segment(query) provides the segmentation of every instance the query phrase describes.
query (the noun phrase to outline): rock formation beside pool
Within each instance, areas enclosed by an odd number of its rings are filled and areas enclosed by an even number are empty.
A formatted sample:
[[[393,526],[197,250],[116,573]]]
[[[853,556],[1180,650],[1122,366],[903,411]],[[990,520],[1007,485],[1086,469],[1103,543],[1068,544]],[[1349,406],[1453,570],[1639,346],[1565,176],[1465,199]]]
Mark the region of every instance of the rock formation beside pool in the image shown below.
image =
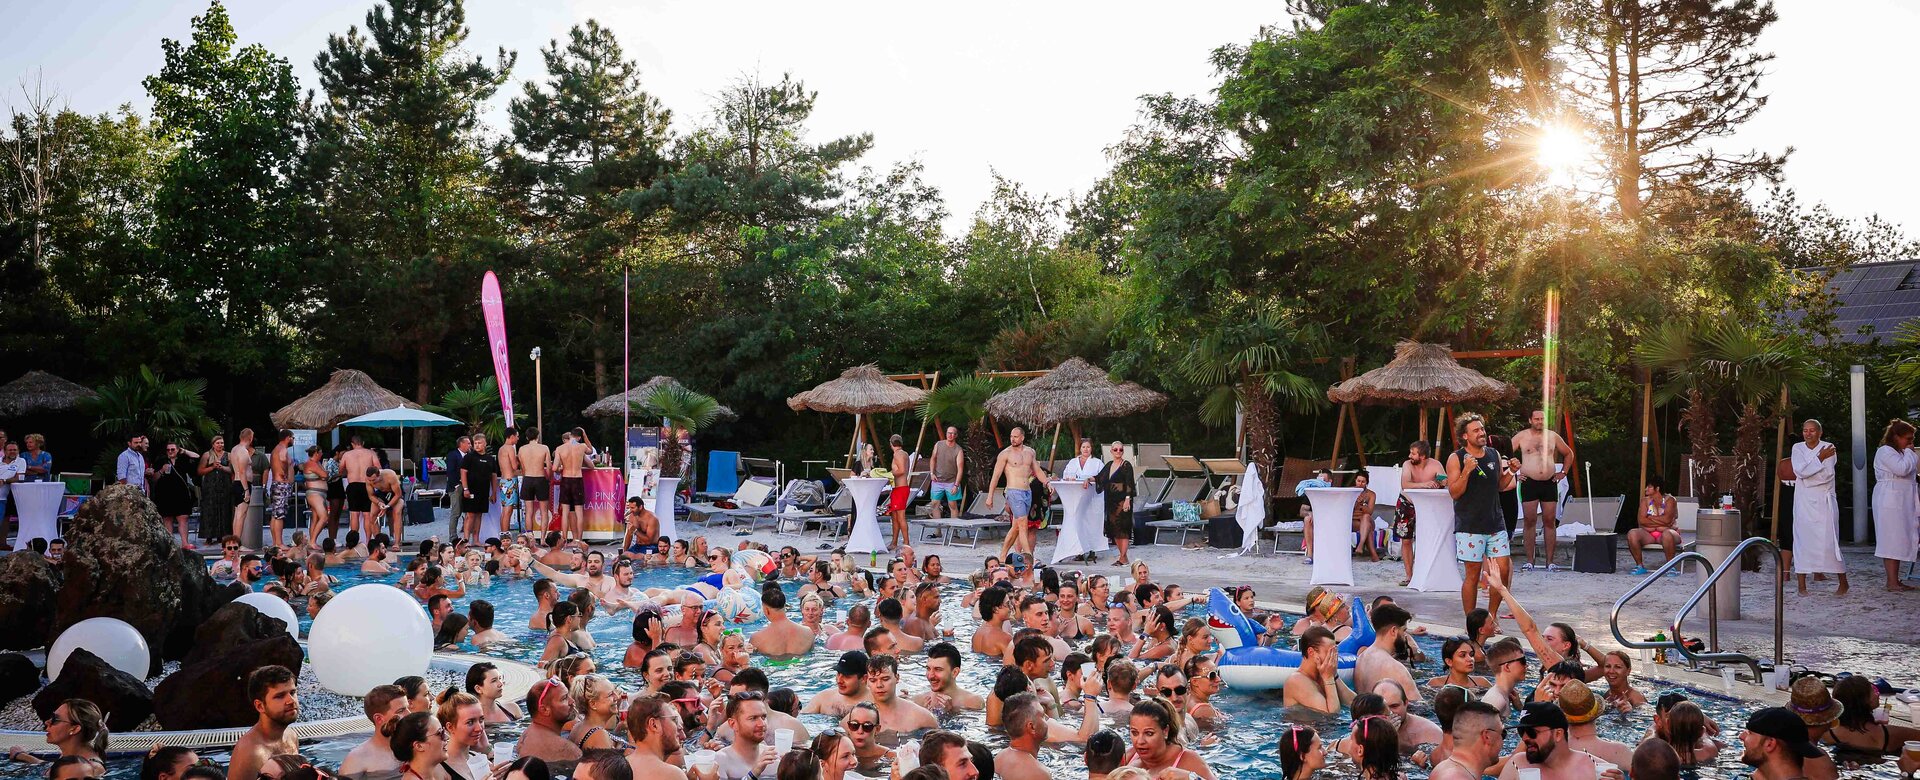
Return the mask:
[[[0,650],[26,650],[44,646],[48,643],[54,621],[52,606],[60,586],[60,576],[55,567],[41,555],[28,550],[20,550],[0,558]]]
[[[56,709],[68,699],[84,699],[97,705],[105,715],[110,732],[131,731],[141,725],[153,713],[154,695],[143,681],[113,667],[103,660],[84,649],[74,649],[63,664],[60,676],[36,694],[32,702],[35,712],[43,721],[51,717]]]
[[[298,674],[305,657],[301,646],[286,632],[283,621],[263,615],[248,604],[232,603],[225,605],[201,627],[193,655],[154,689],[153,711],[163,729],[176,730],[250,726],[257,718],[247,694],[247,680],[253,671],[265,665],[282,665]]]

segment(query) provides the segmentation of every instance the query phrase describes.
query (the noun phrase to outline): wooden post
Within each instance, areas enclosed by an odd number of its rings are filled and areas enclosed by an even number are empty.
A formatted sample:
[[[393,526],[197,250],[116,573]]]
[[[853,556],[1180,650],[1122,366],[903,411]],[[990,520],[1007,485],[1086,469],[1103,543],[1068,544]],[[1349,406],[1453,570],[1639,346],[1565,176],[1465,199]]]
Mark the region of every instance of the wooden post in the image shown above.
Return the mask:
[[[868,434],[868,442],[874,446],[877,450],[879,444],[882,443],[873,422],[873,415],[869,414],[864,416],[867,434]]]
[[[852,439],[850,443],[850,449],[846,459],[846,468],[851,469],[855,460],[858,456],[859,445],[861,440],[861,425],[862,415],[856,412],[854,423],[854,431]]]
[[[1777,425],[1776,457],[1773,464],[1769,464],[1765,472],[1774,477],[1774,471],[1780,459],[1786,457],[1787,437],[1790,399],[1787,387],[1782,385],[1778,412],[1780,419]],[[1781,483],[1779,479],[1773,478],[1772,507],[1769,538],[1777,542],[1779,538],[1780,506]],[[1785,578],[1785,571],[1780,575]]]
[[[1345,419],[1349,411],[1349,404],[1341,404],[1337,415],[1335,434],[1328,465],[1329,469],[1337,468],[1342,441],[1346,426]]]
[[[938,423],[937,417],[928,419],[923,419],[919,433],[916,437],[913,452],[918,453],[923,442],[927,427],[930,422]],[[932,375],[931,386],[926,388],[930,393],[938,389],[939,383],[939,372],[935,371]],[[943,430],[941,438],[945,437]]]
[[[1424,442],[1430,442],[1429,435],[1429,409],[1422,405],[1419,409],[1419,439]],[[1431,447],[1431,443],[1427,446]]]
[[[1357,406],[1348,414],[1348,421],[1352,429],[1356,449],[1356,453],[1360,456],[1362,469],[1364,469],[1366,456],[1365,445],[1357,420]]]
[[[1643,495],[1647,484],[1648,459],[1653,415],[1651,374],[1649,371],[1643,385],[1643,398],[1641,406],[1641,422],[1642,436],[1640,452],[1639,492],[1635,495]]]
[[[1061,423],[1056,423],[1052,436],[1050,445],[1048,461],[1054,460],[1057,456],[1057,447],[1059,435],[1061,431]]]

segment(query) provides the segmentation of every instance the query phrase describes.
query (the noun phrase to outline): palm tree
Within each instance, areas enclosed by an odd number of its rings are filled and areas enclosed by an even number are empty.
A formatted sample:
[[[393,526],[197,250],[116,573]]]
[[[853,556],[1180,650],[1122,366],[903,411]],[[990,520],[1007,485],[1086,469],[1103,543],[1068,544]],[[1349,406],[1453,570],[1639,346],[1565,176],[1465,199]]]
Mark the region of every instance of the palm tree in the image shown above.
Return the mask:
[[[1782,336],[1764,334],[1726,320],[1707,331],[1704,338],[1706,368],[1722,377],[1739,411],[1734,451],[1735,467],[1731,489],[1737,508],[1742,512],[1748,536],[1760,535],[1760,511],[1770,471],[1764,451],[1765,435],[1786,411],[1777,401],[1783,388],[1791,394],[1809,389],[1818,373],[1816,365],[1799,343]]]
[[[969,376],[944,384],[926,395],[916,410],[923,422],[943,421],[963,423],[966,436],[963,448],[967,458],[966,471],[969,492],[983,489],[991,473],[992,460],[998,449],[998,432],[988,430],[986,404],[991,397],[1015,388],[1018,384],[1008,378]]]
[[[442,395],[439,404],[427,405],[426,410],[461,421],[468,433],[477,432],[485,434],[489,440],[497,444],[503,440],[507,426],[502,413],[498,384],[493,377],[487,377],[470,387],[462,387],[456,382]],[[515,418],[525,417],[516,413]]]
[[[1251,316],[1222,318],[1202,330],[1204,334],[1177,363],[1178,371],[1186,380],[1206,390],[1200,410],[1202,421],[1210,425],[1231,425],[1237,412],[1243,413],[1250,460],[1257,464],[1270,490],[1277,488],[1278,426],[1281,407],[1298,412],[1309,412],[1327,404],[1321,383],[1291,369],[1325,345],[1322,330],[1264,302]]]
[[[1886,351],[1889,361],[1876,367],[1876,372],[1889,386],[1892,391],[1909,400],[1920,395],[1920,320],[1907,320],[1896,329]]]
[[[81,401],[82,410],[96,417],[93,434],[119,439],[136,434],[145,434],[165,442],[185,442],[190,438],[210,439],[219,428],[206,413],[204,395],[206,384],[203,379],[167,380],[144,364],[136,373],[116,377],[96,389],[97,396]]]
[[[657,388],[645,399],[630,401],[631,408],[636,415],[665,420],[666,424],[662,432],[660,446],[662,477],[678,477],[682,473],[685,451],[680,442],[680,430],[692,435],[711,424],[717,416],[720,406],[716,398],[675,385],[664,385]]]
[[[1685,320],[1668,320],[1657,330],[1643,338],[1634,348],[1634,362],[1664,379],[1655,392],[1655,402],[1664,405],[1682,397],[1687,400],[1682,419],[1692,461],[1692,484],[1696,496],[1716,495],[1719,487],[1715,401],[1725,380],[1709,369],[1706,360],[1708,326]]]

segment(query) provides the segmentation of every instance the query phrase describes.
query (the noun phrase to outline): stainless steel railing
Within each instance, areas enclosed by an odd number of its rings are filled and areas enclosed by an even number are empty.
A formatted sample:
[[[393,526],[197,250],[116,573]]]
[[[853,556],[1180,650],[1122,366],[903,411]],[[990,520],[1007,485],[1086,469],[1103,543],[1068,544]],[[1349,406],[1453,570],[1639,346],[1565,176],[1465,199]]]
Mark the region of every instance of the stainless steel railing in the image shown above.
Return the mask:
[[[1750,666],[1755,681],[1760,681],[1762,669],[1758,660],[1746,654],[1722,650],[1719,645],[1717,601],[1709,597],[1718,580],[1739,565],[1742,556],[1749,547],[1763,546],[1771,553],[1776,566],[1774,578],[1775,590],[1773,622],[1774,645],[1773,662],[1776,668],[1784,666],[1784,580],[1779,576],[1782,557],[1776,545],[1768,539],[1753,536],[1736,545],[1725,560],[1715,568],[1675,614],[1668,631],[1669,639],[1663,642],[1629,639],[1621,631],[1619,617],[1625,605],[1675,567],[1689,560],[1698,560],[1704,565],[1712,565],[1711,559],[1696,551],[1685,551],[1675,556],[1615,601],[1610,614],[1610,627],[1615,638],[1622,646],[1635,649],[1673,649],[1696,668],[1703,662],[1729,662]],[[1687,647],[1682,632],[1684,620],[1704,597],[1708,603],[1708,641],[1704,651],[1696,652]]]

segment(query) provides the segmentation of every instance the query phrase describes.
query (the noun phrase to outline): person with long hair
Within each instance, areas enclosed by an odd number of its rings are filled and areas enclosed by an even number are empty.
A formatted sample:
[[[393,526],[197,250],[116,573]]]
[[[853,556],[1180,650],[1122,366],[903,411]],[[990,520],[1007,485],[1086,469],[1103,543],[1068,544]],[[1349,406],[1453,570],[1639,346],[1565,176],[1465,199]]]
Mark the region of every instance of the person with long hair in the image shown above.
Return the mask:
[[[213,518],[217,521],[201,523],[201,535],[204,542],[218,541],[228,535],[226,524],[219,521],[230,517],[237,499],[232,460],[227,450],[224,436],[217,435],[212,438],[208,450],[201,455],[197,469],[200,485],[200,517]]]
[[[453,780],[444,765],[448,755],[446,731],[442,729],[433,714],[426,712],[414,712],[390,722],[389,740],[394,757],[403,763],[402,780]]]
[[[1153,697],[1144,700],[1134,706],[1128,716],[1128,725],[1135,756],[1128,765],[1140,767],[1157,776],[1169,768],[1179,768],[1206,780],[1215,780],[1215,774],[1198,753],[1186,747],[1181,730],[1181,720],[1173,706],[1163,698]]]
[[[1284,780],[1306,780],[1326,766],[1325,748],[1317,732],[1310,726],[1299,724],[1289,724],[1279,737],[1279,754]]]
[[[1291,631],[1296,637],[1303,635],[1309,628],[1322,627],[1331,632],[1337,640],[1344,640],[1352,631],[1352,610],[1348,599],[1321,586],[1314,586],[1306,593],[1305,604],[1308,613],[1293,625]]]
[[[200,759],[194,749],[188,747],[164,745],[156,743],[143,759],[140,772],[140,780],[181,780],[187,770],[200,763]]]
[[[1916,473],[1920,471],[1920,456],[1914,448],[1916,427],[1902,419],[1889,421],[1883,434],[1881,446],[1876,450],[1873,461],[1875,480],[1872,496],[1876,543],[1875,555],[1883,560],[1888,591],[1908,591],[1916,589],[1904,583],[1899,574],[1899,563],[1914,561],[1920,552],[1920,511],[1916,511]]]
[[[1664,718],[1664,737],[1674,748],[1683,767],[1689,767],[1712,763],[1722,750],[1721,742],[1709,736],[1707,729],[1709,720],[1699,706],[1690,701],[1680,701],[1669,708]]]
[[[1399,736],[1390,719],[1384,715],[1368,715],[1355,720],[1350,738],[1353,748],[1353,757],[1362,780],[1398,780],[1401,776],[1399,769],[1400,759]]]
[[[819,780],[842,780],[849,773],[855,771],[859,761],[853,740],[846,731],[836,728],[816,735],[804,752],[813,756],[818,761]]]
[[[578,717],[570,730],[571,740],[584,751],[599,749],[627,749],[632,747],[615,732],[625,727],[620,717],[620,709],[627,696],[606,678],[596,674],[581,674],[571,681],[569,691]]]
[[[194,506],[193,495],[195,465],[192,458],[178,442],[168,442],[156,470],[152,485],[152,499],[164,527],[177,528],[179,539],[183,548],[191,550],[193,546],[189,533],[189,522]]]
[[[504,676],[495,664],[482,662],[469,667],[465,679],[465,690],[480,702],[486,723],[502,723],[515,722],[524,717],[518,704],[504,699]]]
[[[585,651],[573,643],[570,637],[572,632],[580,629],[582,623],[573,604],[563,601],[553,605],[548,614],[547,627],[549,635],[540,660],[541,665],[548,664],[559,658],[575,653],[581,653]]]
[[[1447,685],[1455,685],[1475,691],[1483,691],[1492,686],[1491,680],[1474,674],[1477,655],[1474,641],[1468,636],[1455,636],[1444,641],[1442,661],[1446,674],[1427,680],[1426,687],[1436,690]]]
[[[1212,636],[1207,627],[1207,620],[1200,618],[1190,618],[1182,627],[1178,649],[1169,663],[1175,668],[1184,669],[1187,662],[1191,659],[1209,654],[1212,649]]]
[[[109,734],[101,709],[86,699],[70,698],[56,707],[52,715],[45,720],[45,742],[58,749],[60,757],[73,756],[100,761],[106,750]],[[18,745],[8,748],[8,757],[21,763],[36,764],[45,763]]]
[[[329,513],[329,476],[324,457],[324,450],[317,445],[310,445],[306,450],[307,459],[298,467],[297,475],[310,515],[307,527],[317,530],[313,537],[317,540],[323,538],[331,539],[337,532],[337,519]]]
[[[1171,610],[1161,605],[1153,608],[1146,623],[1145,632],[1147,639],[1136,645],[1130,653],[1130,657],[1144,661],[1160,661],[1168,658],[1174,654],[1173,640],[1176,629],[1176,620]]]
[[[1831,695],[1842,707],[1841,713],[1822,739],[1846,751],[1882,755],[1897,755],[1902,753],[1904,745],[1910,741],[1920,740],[1920,729],[1880,722],[1874,715],[1880,708],[1880,692],[1872,682],[1862,675],[1856,674],[1840,680],[1833,686]]]
[[[450,688],[440,696],[436,714],[437,721],[444,725],[447,757],[442,764],[453,780],[487,780],[491,765],[486,751],[488,747],[482,705],[476,696]]]

